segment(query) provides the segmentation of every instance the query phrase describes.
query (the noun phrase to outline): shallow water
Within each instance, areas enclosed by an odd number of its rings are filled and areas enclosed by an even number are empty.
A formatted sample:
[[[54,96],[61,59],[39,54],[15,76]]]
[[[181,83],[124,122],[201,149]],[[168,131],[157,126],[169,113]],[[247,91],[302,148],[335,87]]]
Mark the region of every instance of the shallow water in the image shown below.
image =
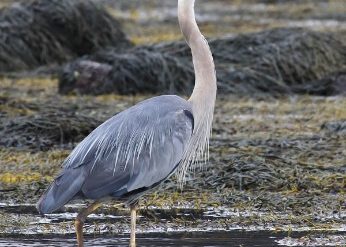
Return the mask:
[[[161,234],[146,234],[137,236],[137,242],[138,246],[208,246],[212,247],[225,246],[241,246],[245,247],[249,246],[258,247],[280,246],[274,241],[276,240],[283,239],[286,235],[265,231],[257,232],[233,231],[235,232],[211,232],[205,233],[201,232],[195,233],[183,233]],[[32,237],[28,238],[27,236],[23,237],[9,238],[0,238],[0,246],[75,246],[76,241],[73,235],[66,237],[53,237],[49,238],[45,237],[39,238]],[[90,236],[85,239],[86,246],[128,246],[129,240],[128,236],[124,236],[90,237]]]
[[[287,246],[345,246],[345,232],[337,234],[315,234],[311,232],[279,233],[271,231],[233,231],[229,232],[225,231],[217,231],[213,232],[195,232],[173,233],[163,233],[137,234],[137,245],[146,247],[153,246],[174,246],[191,247],[195,246],[202,247],[221,247],[225,246],[248,247],[264,247]],[[76,241],[74,235],[70,234],[63,236],[53,235],[49,236],[35,235],[27,236],[29,235],[14,236],[7,238],[0,238],[0,247],[5,246],[22,246],[26,247],[31,246],[76,246]],[[129,240],[128,235],[109,235],[103,236],[99,235],[91,236],[90,235],[85,237],[85,246],[128,246]]]
[[[226,207],[209,207],[202,209],[195,209],[185,205],[185,207],[166,209],[153,207],[141,210],[141,214],[137,223],[137,237],[139,246],[257,246],[346,246],[346,225],[342,223],[331,224],[328,229],[321,227],[313,228],[306,225],[292,224],[285,214],[281,214],[282,218],[280,223],[242,224],[254,218],[261,219],[270,216],[265,212],[247,210],[243,212],[238,212]],[[67,205],[64,211],[44,216],[39,216],[33,204],[12,204],[0,203],[0,246],[75,246],[76,242],[75,237],[74,220],[77,214],[78,208],[86,206],[79,204]],[[86,246],[128,246],[129,240],[129,220],[128,211],[122,210],[113,211],[109,208],[105,207],[95,214],[91,214],[85,223],[84,229]],[[343,214],[329,216],[336,221],[345,218]],[[281,215],[277,211],[276,216]]]

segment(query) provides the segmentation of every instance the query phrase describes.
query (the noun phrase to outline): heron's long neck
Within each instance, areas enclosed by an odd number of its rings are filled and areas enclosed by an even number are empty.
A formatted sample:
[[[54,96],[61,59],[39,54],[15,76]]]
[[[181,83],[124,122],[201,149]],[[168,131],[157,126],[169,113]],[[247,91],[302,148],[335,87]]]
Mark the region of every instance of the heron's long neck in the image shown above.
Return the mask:
[[[217,88],[216,81],[215,69],[212,55],[207,42],[204,38],[199,29],[195,20],[194,7],[195,0],[178,0],[178,16],[181,29],[184,36],[191,49],[192,53],[195,75],[195,87],[189,101],[192,105],[192,111],[194,118],[194,129],[193,134],[185,151],[178,173],[178,177],[182,185],[184,182],[185,175],[190,165],[198,163],[202,160],[208,159],[209,139],[211,132],[211,128]]]
[[[202,121],[202,116],[205,115],[206,111],[211,111],[212,115],[215,102],[217,86],[216,83],[216,79],[215,68],[212,55],[208,44],[198,28],[195,18],[194,9],[194,4],[195,0],[178,0],[178,14],[180,27],[185,38],[191,49],[193,60],[195,75],[195,84],[193,92],[189,100],[192,104],[195,118]]]

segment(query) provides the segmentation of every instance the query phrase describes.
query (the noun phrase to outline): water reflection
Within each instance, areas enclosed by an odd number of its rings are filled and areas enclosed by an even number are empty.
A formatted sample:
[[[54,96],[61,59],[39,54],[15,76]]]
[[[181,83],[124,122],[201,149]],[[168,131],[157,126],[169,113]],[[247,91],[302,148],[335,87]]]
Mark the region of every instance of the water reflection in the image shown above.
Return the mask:
[[[138,246],[144,247],[155,246],[174,246],[189,247],[193,246],[216,247],[227,246],[258,247],[278,246],[275,241],[276,240],[285,236],[268,232],[252,232],[236,231],[234,232],[229,232],[187,233],[157,234],[147,234],[138,236]],[[73,235],[69,235],[71,236],[58,238],[54,237],[50,238],[39,238],[35,237],[29,238],[27,236],[22,238],[0,238],[0,247],[5,246],[9,247],[16,246],[60,246],[75,246],[76,241]],[[98,236],[94,237],[88,236],[85,240],[85,246],[128,246],[129,240],[127,236],[114,236],[100,237]]]

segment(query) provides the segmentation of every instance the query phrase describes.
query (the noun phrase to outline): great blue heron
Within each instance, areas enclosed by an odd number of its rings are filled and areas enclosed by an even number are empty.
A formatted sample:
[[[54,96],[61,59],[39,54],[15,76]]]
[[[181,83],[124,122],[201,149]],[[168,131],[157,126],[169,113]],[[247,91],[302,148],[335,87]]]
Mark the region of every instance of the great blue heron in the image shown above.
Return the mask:
[[[136,205],[138,200],[144,193],[160,184],[172,174],[178,171],[178,178],[183,179],[190,164],[205,158],[208,147],[217,88],[215,69],[212,55],[207,42],[200,32],[195,20],[194,7],[195,0],[178,0],[178,15],[180,27],[185,38],[191,49],[195,73],[195,84],[193,92],[189,100],[173,95],[165,95],[145,100],[114,116],[99,126],[92,132],[75,148],[64,162],[62,171],[41,197],[37,205],[38,211],[42,214],[50,213],[60,208],[73,199],[82,198],[94,200],[92,204],[78,214],[75,223],[78,246],[83,246],[82,226],[87,216],[100,206],[101,202],[111,199],[120,200],[131,207],[131,233],[130,246],[135,246]]]

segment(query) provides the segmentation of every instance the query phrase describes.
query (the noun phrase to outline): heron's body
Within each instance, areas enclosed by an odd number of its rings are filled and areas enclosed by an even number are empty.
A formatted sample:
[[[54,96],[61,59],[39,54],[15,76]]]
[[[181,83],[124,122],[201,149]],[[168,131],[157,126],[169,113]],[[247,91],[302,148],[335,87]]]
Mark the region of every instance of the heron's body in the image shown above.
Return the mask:
[[[49,188],[39,203],[39,211],[44,214],[54,212],[75,197],[99,200],[110,198],[125,200],[130,203],[145,191],[157,185],[168,177],[177,167],[182,158],[188,142],[192,135],[194,119],[191,110],[191,103],[177,96],[171,95],[165,95],[146,100],[114,116],[99,126],[77,146],[66,160],[62,171]]]
[[[130,245],[135,247],[135,223],[136,213],[135,202],[142,194],[159,184],[179,168],[178,178],[183,179],[190,164],[205,158],[208,147],[217,88],[214,62],[208,44],[200,32],[195,20],[194,9],[194,0],[178,0],[178,17],[182,33],[191,49],[196,79],[193,93],[187,101],[177,96],[169,95],[156,97],[144,101],[112,117],[97,128],[77,146],[66,160],[62,171],[42,196],[38,203],[37,207],[40,213],[50,213],[58,209],[71,200],[78,197],[96,200],[89,207],[78,214],[76,221],[76,227],[78,246],[83,246],[82,227],[87,216],[99,206],[101,201],[111,198],[125,200],[131,206],[131,238]]]

